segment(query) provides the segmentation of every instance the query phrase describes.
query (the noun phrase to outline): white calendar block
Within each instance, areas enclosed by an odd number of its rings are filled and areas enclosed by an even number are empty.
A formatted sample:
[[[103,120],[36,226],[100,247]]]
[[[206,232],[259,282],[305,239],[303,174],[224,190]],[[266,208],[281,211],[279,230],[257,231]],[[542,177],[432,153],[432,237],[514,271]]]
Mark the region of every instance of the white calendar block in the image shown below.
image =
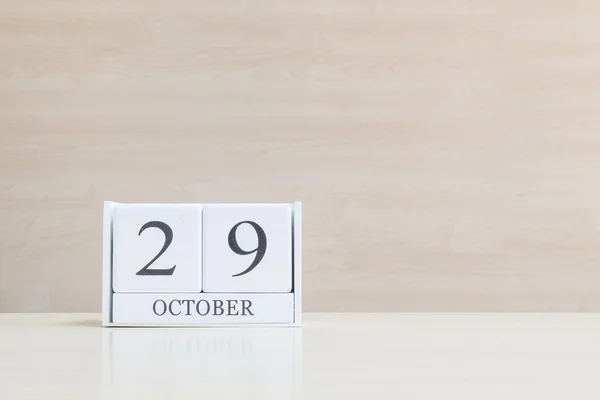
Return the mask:
[[[261,204],[255,205],[233,204],[220,204],[218,205],[206,205],[204,209],[203,224],[204,237],[203,270],[204,292],[251,293],[289,293],[292,289],[292,207],[288,204]]]
[[[130,204],[116,206],[113,213],[113,256],[112,260],[113,288],[115,292],[150,292],[155,293],[178,292],[200,292],[202,287],[202,208],[198,205],[163,205]]]
[[[212,326],[299,326],[301,322],[302,260],[302,212],[301,203],[269,204],[126,204],[105,201],[103,229],[103,269],[102,318],[104,326]]]
[[[288,324],[293,322],[294,318],[293,305],[293,294],[212,294],[207,293],[193,294],[130,294],[118,293],[113,296],[114,307],[113,318],[116,323],[135,325],[212,325],[225,324],[232,325],[255,324]]]

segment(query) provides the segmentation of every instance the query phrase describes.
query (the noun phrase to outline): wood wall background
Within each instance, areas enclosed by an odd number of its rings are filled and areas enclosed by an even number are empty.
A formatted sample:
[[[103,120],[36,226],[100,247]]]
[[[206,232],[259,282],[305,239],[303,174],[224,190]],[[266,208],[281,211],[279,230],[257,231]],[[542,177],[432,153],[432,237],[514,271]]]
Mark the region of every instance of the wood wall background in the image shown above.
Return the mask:
[[[397,0],[219,1],[197,0],[0,0],[0,311],[99,311],[101,295],[101,221],[103,200],[127,202],[303,201],[305,210],[304,303],[306,311],[600,311],[600,2],[593,0]]]

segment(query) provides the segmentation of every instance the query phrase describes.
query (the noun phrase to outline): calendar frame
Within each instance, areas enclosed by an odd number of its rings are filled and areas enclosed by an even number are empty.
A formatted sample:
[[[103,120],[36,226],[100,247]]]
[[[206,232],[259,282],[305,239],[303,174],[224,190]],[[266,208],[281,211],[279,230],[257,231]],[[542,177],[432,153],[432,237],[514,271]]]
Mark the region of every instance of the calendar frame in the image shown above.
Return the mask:
[[[180,327],[184,328],[203,327],[297,327],[302,325],[302,202],[289,203],[292,208],[292,271],[293,319],[292,323],[213,323],[159,324],[137,323],[115,323],[112,318],[113,312],[113,276],[112,272],[113,264],[113,217],[115,209],[119,204],[126,204],[112,201],[104,201],[103,220],[102,281],[102,326],[107,327]],[[203,206],[212,204],[210,203],[196,203]],[[234,205],[239,203],[226,203]]]

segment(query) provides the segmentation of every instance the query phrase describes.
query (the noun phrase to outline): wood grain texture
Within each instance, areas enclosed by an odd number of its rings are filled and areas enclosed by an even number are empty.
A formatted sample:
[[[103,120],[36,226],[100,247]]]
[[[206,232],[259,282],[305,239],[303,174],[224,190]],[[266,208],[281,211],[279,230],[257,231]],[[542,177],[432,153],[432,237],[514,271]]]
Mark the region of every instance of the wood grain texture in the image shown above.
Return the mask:
[[[600,3],[593,0],[372,1],[313,0],[307,1],[101,0],[0,0],[0,311],[100,311],[102,202],[304,201],[304,308],[310,311],[600,311]]]

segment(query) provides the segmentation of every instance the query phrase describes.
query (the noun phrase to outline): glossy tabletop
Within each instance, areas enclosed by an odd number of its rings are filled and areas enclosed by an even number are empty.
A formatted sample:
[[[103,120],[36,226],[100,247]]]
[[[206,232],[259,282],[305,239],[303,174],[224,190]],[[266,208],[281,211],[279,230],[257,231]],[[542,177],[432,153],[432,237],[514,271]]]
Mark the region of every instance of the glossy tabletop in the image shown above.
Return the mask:
[[[98,314],[0,314],[0,399],[6,399],[238,399],[346,399],[351,398],[434,399],[597,399],[600,395],[600,314],[305,314],[305,322],[302,328],[197,328],[191,329],[101,328]]]

